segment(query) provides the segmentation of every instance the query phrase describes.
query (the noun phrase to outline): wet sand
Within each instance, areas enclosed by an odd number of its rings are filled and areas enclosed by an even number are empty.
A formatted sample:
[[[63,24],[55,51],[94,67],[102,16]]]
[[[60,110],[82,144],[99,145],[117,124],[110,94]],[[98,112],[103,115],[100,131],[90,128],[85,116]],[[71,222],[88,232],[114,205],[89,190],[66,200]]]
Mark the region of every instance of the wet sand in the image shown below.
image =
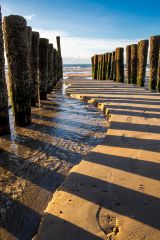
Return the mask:
[[[81,160],[84,155],[91,151],[95,146],[103,141],[108,124],[106,119],[96,108],[89,105],[67,97],[63,95],[63,88],[62,91],[58,90],[50,94],[47,101],[42,101],[42,105],[41,109],[37,108],[32,108],[32,124],[26,128],[14,127],[12,113],[10,108],[10,119],[12,128],[12,132],[11,136],[0,137],[0,200],[0,238],[4,240],[20,239],[25,240],[30,239],[35,234],[42,215],[48,204],[54,192],[68,174],[71,168]]]
[[[160,95],[154,92],[149,91],[144,88],[140,88],[134,85],[109,81],[92,81],[81,79],[78,82],[74,79],[65,81],[69,86],[66,93],[72,97],[94,105],[110,118],[110,124],[106,136],[102,143],[95,147],[89,154],[85,155],[82,161],[72,169],[69,175],[54,194],[52,199],[47,207],[38,232],[34,239],[37,240],[76,240],[98,240],[102,239],[111,240],[156,240],[160,239],[160,171]]]

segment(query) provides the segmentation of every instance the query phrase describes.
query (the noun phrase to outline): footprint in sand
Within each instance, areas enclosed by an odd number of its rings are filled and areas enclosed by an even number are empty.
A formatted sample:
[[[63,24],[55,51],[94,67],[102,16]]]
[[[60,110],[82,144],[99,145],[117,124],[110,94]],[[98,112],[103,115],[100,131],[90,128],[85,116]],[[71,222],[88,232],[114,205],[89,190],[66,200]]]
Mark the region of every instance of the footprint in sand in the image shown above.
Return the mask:
[[[105,233],[106,237],[105,239],[108,240],[114,240],[116,235],[117,235],[119,231],[117,218],[116,217],[111,214],[113,213],[106,212],[106,209],[101,208],[99,211],[97,218],[99,226],[100,226],[101,230]]]
[[[144,192],[144,185],[143,184],[139,184],[138,190]]]

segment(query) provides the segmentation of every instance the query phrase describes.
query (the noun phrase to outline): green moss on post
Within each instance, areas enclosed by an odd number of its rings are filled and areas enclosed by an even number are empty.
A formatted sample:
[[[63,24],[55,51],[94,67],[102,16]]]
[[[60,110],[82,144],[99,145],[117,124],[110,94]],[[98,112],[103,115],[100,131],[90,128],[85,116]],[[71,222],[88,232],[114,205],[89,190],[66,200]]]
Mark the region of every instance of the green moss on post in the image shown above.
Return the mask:
[[[137,51],[137,44],[132,44],[131,47],[131,82],[132,84],[136,84],[137,82],[137,68],[138,64]]]
[[[140,40],[142,41],[138,42],[138,59],[137,76],[137,82],[138,86],[143,87],[145,82],[146,69],[147,63],[148,50],[149,42],[148,40]]]
[[[110,79],[112,80],[115,78],[113,78],[115,70],[114,67],[115,69],[115,52],[112,52],[111,61],[111,68],[110,75]]]
[[[48,80],[47,89],[47,93],[51,93],[53,89],[53,78],[52,80],[53,76],[53,44],[49,44],[48,49]]]
[[[39,73],[40,89],[40,99],[42,100],[46,100],[47,98],[47,92],[48,76],[48,52],[49,40],[45,38],[40,38],[39,45]]]
[[[131,83],[131,45],[127,45],[129,46],[126,46],[126,77],[127,83]]]
[[[149,88],[155,90],[157,86],[157,81],[158,65],[159,50],[160,46],[160,37],[159,35],[157,36],[151,36],[150,39],[150,73],[149,84]]]
[[[116,81],[119,82],[124,82],[124,49],[122,48],[116,48],[115,54],[116,70]]]
[[[2,23],[1,6],[0,8],[0,84],[1,88],[0,95],[0,135],[4,135],[10,133],[9,121],[8,108],[8,99],[7,88],[5,74],[5,68],[4,51],[3,36],[2,27]]]
[[[20,16],[12,15],[4,18],[4,33],[6,46],[6,50],[8,62],[9,83],[12,101],[12,105],[15,117],[15,121],[16,125],[21,126],[25,126],[31,123],[31,90],[30,86],[31,78],[29,62],[28,36],[27,35],[27,24],[25,19]]]
[[[40,85],[39,82],[39,33],[37,32],[32,32],[32,49],[31,53],[32,55],[32,59],[31,76],[31,104],[32,106],[36,106],[36,102],[38,101],[38,94]]]

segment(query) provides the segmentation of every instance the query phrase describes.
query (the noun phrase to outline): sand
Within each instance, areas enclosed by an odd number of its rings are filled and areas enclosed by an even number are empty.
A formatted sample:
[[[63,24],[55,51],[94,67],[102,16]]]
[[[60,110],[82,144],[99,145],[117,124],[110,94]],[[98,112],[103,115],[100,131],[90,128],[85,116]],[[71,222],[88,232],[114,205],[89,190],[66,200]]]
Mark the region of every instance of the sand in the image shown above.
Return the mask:
[[[160,153],[160,94],[152,93],[147,90],[131,85],[109,81],[91,81],[82,79],[78,81],[75,79],[65,81],[70,86],[67,90],[67,94],[74,98],[86,101],[95,105],[105,113],[110,118],[110,126],[103,143],[94,148],[90,153],[86,155],[80,163],[72,169],[69,175],[59,189],[53,195],[53,197],[46,210],[37,235],[34,239],[43,240],[59,240],[63,239],[68,240],[98,240],[102,239],[131,240],[155,240],[160,239],[160,185],[159,181],[160,177],[159,171]]]

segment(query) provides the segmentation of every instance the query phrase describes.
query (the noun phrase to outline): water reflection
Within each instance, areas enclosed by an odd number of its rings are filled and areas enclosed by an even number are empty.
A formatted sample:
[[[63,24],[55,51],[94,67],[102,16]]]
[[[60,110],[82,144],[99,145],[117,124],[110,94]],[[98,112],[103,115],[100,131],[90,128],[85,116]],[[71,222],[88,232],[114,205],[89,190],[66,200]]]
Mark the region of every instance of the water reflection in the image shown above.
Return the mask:
[[[66,86],[62,86],[62,91],[58,90],[49,95],[48,101],[42,101],[41,109],[37,108],[32,109],[32,124],[26,128],[14,127],[12,112],[10,111],[11,135],[0,138],[0,189],[1,193],[0,200],[0,219],[1,226],[0,233],[1,239],[31,239],[37,228],[41,215],[46,207],[48,202],[52,195],[64,178],[68,173],[72,166],[78,163],[84,155],[103,140],[107,127],[107,122],[104,116],[99,113],[95,108],[87,105],[74,99],[71,99],[63,95],[65,91]],[[28,211],[29,208],[34,211]],[[34,212],[38,213],[35,216]]]

